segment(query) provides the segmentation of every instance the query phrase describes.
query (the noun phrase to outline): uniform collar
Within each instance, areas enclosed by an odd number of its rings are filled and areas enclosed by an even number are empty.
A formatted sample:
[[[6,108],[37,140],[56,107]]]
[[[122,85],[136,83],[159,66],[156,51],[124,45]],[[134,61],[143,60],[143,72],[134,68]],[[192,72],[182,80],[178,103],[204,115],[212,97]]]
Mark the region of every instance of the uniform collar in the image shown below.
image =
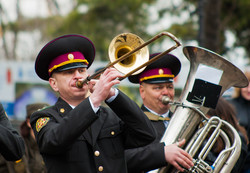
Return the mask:
[[[148,108],[148,111],[158,116],[165,117],[163,118],[169,117],[169,111],[170,113],[169,109],[166,113],[162,114],[159,114],[154,111],[150,109],[146,106],[144,105],[147,110]]]

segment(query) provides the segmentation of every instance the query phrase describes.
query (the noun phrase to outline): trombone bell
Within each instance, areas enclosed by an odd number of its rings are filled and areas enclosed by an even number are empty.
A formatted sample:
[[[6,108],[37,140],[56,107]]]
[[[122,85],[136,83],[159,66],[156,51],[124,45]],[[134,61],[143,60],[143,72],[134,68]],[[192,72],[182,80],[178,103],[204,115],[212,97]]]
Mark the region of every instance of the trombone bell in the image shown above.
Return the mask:
[[[180,46],[181,44],[175,36],[170,33],[166,32],[163,32],[155,36],[146,42],[144,42],[141,38],[136,35],[129,33],[124,33],[117,36],[112,40],[109,46],[109,56],[110,62],[107,66],[95,73],[80,81],[76,81],[76,85],[78,88],[82,88],[84,83],[86,83],[92,79],[97,77],[98,76],[108,68],[113,66],[119,71],[125,75],[118,80],[122,80],[131,75],[134,75],[139,73],[145,69],[147,65],[155,61],[164,55],[170,52]],[[146,46],[151,43],[163,36],[167,36],[171,38],[176,44],[170,48],[166,50],[160,54],[149,60],[149,52],[147,47]]]
[[[141,38],[134,34],[130,33],[123,33],[118,35],[117,35],[111,42],[109,46],[109,58],[111,63],[118,60],[119,58],[129,52],[130,52],[144,43],[144,42]],[[115,64],[114,65],[115,68],[122,73],[125,74],[135,69],[149,60],[149,52],[147,47],[145,46],[131,55],[125,59]],[[144,70],[146,66],[145,67],[133,73],[133,75],[137,74]]]

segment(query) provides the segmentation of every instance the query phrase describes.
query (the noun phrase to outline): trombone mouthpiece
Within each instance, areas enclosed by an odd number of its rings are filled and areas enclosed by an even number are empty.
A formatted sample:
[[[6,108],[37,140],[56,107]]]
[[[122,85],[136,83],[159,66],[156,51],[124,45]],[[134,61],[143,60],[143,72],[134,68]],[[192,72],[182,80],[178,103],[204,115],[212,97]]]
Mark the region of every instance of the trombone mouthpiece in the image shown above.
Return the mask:
[[[91,78],[89,75],[86,79],[82,80],[80,80],[76,81],[76,87],[78,88],[82,88],[85,83],[88,84],[88,83],[91,79]]]
[[[171,101],[171,99],[167,96],[163,96],[162,99],[162,103],[166,105],[170,103]]]
[[[78,88],[82,88],[84,83],[82,82],[84,81],[78,81],[80,80],[76,81],[76,87]]]

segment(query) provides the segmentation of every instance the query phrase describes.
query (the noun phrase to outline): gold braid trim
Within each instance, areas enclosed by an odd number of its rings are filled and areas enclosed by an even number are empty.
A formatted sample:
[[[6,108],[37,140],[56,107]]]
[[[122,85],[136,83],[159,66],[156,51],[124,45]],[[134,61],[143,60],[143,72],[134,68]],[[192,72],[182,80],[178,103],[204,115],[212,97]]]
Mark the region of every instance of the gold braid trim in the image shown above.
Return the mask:
[[[168,121],[171,119],[168,117],[161,117],[150,112],[144,112],[147,116],[149,119],[149,120],[158,121],[162,121],[167,120]]]

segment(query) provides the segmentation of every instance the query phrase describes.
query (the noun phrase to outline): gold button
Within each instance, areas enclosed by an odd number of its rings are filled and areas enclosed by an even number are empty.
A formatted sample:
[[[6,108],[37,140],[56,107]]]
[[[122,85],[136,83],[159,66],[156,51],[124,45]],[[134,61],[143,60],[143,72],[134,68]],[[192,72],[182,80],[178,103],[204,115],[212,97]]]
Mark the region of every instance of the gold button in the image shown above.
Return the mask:
[[[103,171],[103,166],[99,166],[98,170],[101,172]]]
[[[100,154],[100,152],[99,151],[95,151],[94,155],[95,153],[95,156],[99,156]]]
[[[63,109],[62,107],[60,110],[61,113],[64,113],[65,111],[64,107]]]
[[[111,135],[114,135],[116,133],[113,131],[112,130]]]

